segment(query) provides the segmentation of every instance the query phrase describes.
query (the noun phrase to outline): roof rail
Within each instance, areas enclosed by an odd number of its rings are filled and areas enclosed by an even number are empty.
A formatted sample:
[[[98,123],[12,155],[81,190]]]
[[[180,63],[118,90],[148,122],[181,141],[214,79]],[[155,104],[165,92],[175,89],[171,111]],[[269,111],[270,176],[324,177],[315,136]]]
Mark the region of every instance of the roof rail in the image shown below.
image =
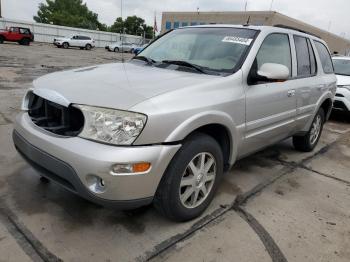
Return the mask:
[[[281,24],[275,24],[277,25],[272,25],[275,27],[287,29],[293,30],[303,33],[311,35],[317,37],[321,39],[321,37],[313,33],[312,33],[299,29],[295,27],[285,25]]]

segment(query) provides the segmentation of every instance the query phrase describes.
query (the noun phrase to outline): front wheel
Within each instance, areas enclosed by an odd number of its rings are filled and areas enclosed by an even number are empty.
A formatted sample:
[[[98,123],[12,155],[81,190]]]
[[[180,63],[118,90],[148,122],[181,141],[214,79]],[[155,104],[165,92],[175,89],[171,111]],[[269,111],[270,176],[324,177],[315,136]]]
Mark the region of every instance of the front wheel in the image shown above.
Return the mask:
[[[296,149],[303,152],[311,152],[316,146],[321,136],[325,120],[325,116],[324,109],[320,108],[315,117],[311,125],[311,127],[309,131],[303,136],[294,136],[293,139],[293,144]]]
[[[85,47],[86,50],[91,50],[92,48],[93,47],[89,44],[88,43]]]
[[[154,204],[158,211],[170,219],[181,222],[190,220],[195,218],[202,214],[211,202],[214,196],[215,192],[223,173],[223,155],[219,144],[211,137],[207,135],[199,133],[187,139],[175,156],[168,167],[158,187],[154,200]]]
[[[19,43],[21,45],[27,45],[27,47],[30,43],[30,40],[26,38],[22,39]]]
[[[69,48],[69,44],[66,42],[65,41],[62,45],[62,46],[64,49],[68,49]]]
[[[117,46],[115,49],[114,47],[114,52],[119,52],[119,48]]]

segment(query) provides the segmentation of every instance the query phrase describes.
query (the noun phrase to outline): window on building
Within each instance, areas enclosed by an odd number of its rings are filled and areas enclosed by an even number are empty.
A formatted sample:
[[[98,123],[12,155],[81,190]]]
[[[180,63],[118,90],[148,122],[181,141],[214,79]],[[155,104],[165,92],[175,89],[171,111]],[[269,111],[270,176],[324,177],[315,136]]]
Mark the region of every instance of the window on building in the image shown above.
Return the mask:
[[[316,41],[314,41],[314,42],[320,58],[324,72],[324,73],[329,74],[333,73],[334,71],[333,65],[330,54],[328,50],[325,45],[320,42]]]
[[[193,26],[197,25],[197,22],[191,22],[191,26]]]
[[[166,30],[171,30],[172,28],[172,23],[170,21],[166,21]]]
[[[179,28],[180,23],[178,22],[174,22],[174,28],[176,28],[174,29]]]
[[[200,25],[205,25],[207,23],[203,22],[200,22]]]
[[[260,48],[253,66],[255,67],[254,70],[259,70],[262,65],[266,63],[275,63],[279,64],[284,65],[288,68],[291,76],[292,69],[291,71],[292,64],[290,44],[288,35],[278,33],[274,33],[266,37],[263,43]]]
[[[184,27],[188,26],[188,22],[182,22],[182,27]]]

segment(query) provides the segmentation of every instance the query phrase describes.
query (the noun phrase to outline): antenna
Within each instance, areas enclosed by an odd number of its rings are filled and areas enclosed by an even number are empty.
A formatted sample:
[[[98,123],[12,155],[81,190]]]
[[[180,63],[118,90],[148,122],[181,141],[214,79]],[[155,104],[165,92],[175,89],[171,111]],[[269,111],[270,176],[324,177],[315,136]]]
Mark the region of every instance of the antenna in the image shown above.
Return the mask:
[[[250,22],[251,16],[249,16],[247,21],[245,25],[244,23],[244,26],[249,26],[250,24]]]

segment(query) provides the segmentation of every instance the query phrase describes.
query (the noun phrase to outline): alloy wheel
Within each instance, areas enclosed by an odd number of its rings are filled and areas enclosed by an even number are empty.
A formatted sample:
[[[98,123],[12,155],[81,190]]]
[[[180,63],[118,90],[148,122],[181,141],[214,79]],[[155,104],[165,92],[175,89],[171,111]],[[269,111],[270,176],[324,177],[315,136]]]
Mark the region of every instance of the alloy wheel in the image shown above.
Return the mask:
[[[214,157],[210,153],[204,152],[195,156],[190,162],[186,168],[180,182],[179,194],[182,205],[187,208],[195,208],[203,203],[210,193],[213,187],[215,181],[216,175],[216,161]]]
[[[318,139],[321,131],[322,125],[322,119],[320,115],[317,115],[317,116],[314,121],[312,125],[312,127],[310,131],[310,143],[313,145]]]

